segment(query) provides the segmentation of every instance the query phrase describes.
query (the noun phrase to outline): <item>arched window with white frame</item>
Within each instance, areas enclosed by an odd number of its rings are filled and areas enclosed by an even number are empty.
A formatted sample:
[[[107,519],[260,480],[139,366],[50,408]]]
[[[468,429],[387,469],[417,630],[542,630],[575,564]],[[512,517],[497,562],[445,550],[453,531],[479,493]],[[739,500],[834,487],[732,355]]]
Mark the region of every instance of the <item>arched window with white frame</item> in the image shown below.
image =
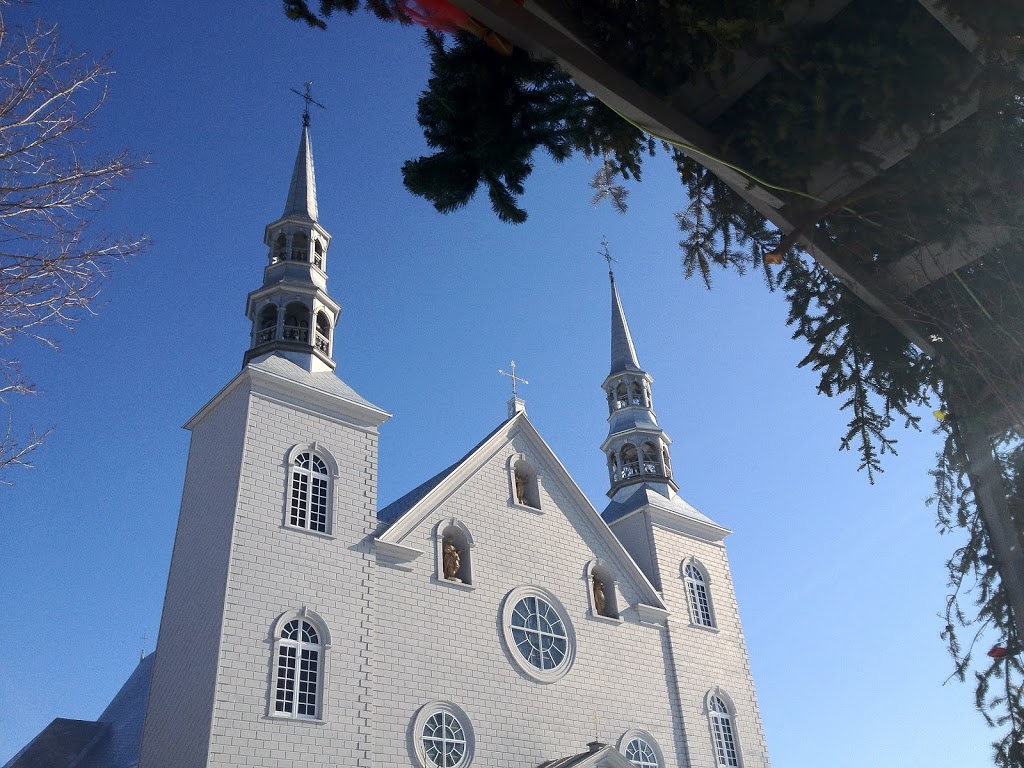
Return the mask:
[[[292,458],[291,477],[289,484],[288,511],[286,521],[289,527],[311,530],[316,534],[329,534],[331,530],[330,498],[331,476],[326,460],[312,451],[303,451]]]
[[[708,712],[715,750],[715,765],[727,768],[741,768],[740,756],[732,712],[725,698],[717,693],[712,693],[707,700]]]
[[[716,626],[708,586],[708,581],[702,570],[694,561],[686,563],[684,570],[684,578],[689,604],[692,624],[713,629]]]
[[[287,614],[279,618],[274,630],[273,679],[270,712],[270,716],[314,720],[322,719],[323,697],[325,677],[325,653],[330,641],[326,628],[316,615],[304,609],[296,613]]]

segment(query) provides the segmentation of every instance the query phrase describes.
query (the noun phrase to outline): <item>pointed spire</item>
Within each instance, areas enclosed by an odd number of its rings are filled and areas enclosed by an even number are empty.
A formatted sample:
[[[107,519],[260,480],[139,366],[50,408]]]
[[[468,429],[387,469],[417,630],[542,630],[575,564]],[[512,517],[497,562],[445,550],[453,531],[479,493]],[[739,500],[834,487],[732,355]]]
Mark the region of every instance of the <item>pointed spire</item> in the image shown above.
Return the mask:
[[[612,272],[609,270],[611,285],[612,303],[611,336],[611,365],[609,375],[629,370],[634,371],[641,371],[633,342]]]
[[[304,121],[300,143],[294,167],[284,211],[282,218],[293,216],[301,216],[314,222],[318,221],[317,200],[314,166],[307,117]]]

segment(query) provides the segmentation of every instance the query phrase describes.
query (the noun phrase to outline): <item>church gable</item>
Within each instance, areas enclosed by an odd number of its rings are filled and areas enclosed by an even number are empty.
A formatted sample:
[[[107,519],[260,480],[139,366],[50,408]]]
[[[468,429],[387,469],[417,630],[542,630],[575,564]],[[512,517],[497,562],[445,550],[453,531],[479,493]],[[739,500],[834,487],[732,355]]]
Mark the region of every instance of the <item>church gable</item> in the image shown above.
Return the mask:
[[[665,604],[523,413],[509,419],[460,460],[378,513],[387,527],[374,541],[380,562],[416,571],[445,586],[470,589],[478,587],[482,578],[507,584],[543,581],[548,572],[570,570],[579,583],[589,614],[615,620],[630,609],[642,622],[660,621]]]

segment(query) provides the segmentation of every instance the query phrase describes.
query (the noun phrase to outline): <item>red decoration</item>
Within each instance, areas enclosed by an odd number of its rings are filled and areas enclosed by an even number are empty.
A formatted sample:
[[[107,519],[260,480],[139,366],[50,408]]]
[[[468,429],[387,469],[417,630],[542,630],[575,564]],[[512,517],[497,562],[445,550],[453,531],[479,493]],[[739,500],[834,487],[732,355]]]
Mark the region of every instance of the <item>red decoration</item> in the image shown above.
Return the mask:
[[[447,0],[403,0],[401,7],[404,14],[412,21],[429,29],[442,32],[453,33],[460,29],[466,29],[471,19],[470,15]]]
[[[1012,654],[1009,649],[999,645],[995,645],[988,651],[987,655],[992,658],[998,660],[1004,659]]]

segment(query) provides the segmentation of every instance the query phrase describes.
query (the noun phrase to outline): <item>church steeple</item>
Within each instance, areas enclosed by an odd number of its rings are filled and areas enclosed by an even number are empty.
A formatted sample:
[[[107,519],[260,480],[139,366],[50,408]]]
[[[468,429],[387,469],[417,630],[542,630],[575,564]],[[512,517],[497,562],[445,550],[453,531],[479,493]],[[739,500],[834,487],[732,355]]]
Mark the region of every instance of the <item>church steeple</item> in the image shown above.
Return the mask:
[[[666,497],[671,497],[679,488],[673,479],[669,447],[671,440],[657,422],[652,399],[652,377],[640,367],[613,274],[609,268],[611,291],[611,371],[602,386],[606,393],[609,409],[609,433],[601,447],[607,458],[610,482],[608,496],[617,501],[632,495],[642,485]]]
[[[331,371],[336,364],[333,358],[333,336],[341,307],[327,294],[327,255],[331,236],[319,223],[312,147],[310,143],[308,101],[298,151],[282,217],[265,227],[265,242],[269,250],[262,286],[249,294],[246,313],[252,323],[251,344],[245,355],[244,364],[271,354],[279,354],[310,372]]]

